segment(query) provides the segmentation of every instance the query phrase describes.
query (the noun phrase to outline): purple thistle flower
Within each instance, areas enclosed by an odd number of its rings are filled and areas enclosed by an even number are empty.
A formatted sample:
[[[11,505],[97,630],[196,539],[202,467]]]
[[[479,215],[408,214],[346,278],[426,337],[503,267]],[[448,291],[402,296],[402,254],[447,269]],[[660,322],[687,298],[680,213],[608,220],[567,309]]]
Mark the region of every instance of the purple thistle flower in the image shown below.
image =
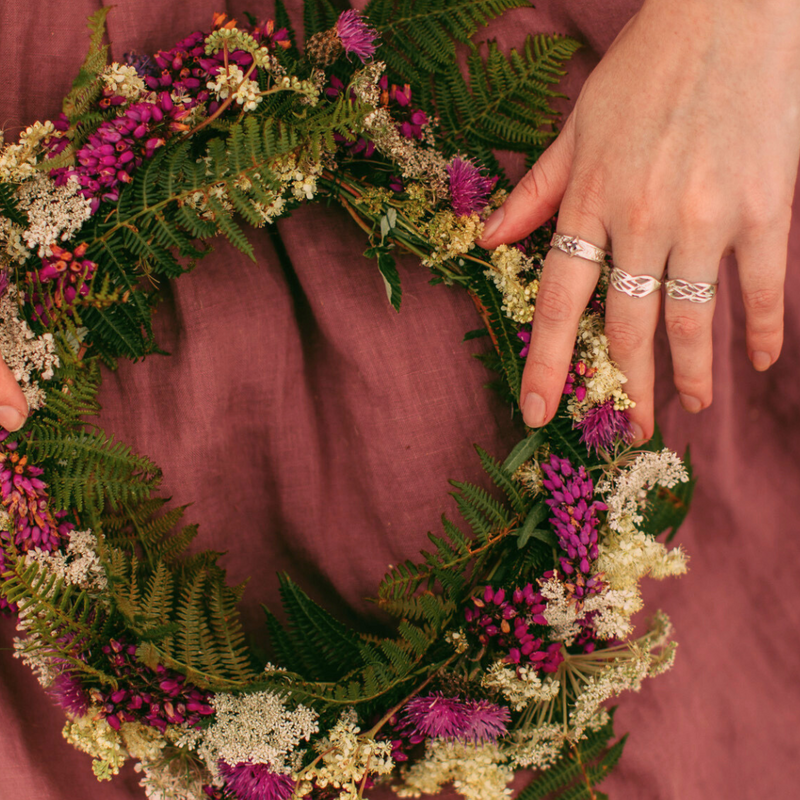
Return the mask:
[[[457,697],[447,697],[438,692],[430,695],[415,697],[406,704],[403,715],[407,727],[415,733],[433,738],[452,739],[467,742],[494,742],[507,731],[507,724],[510,720],[508,709],[485,700],[463,700]]]
[[[497,181],[496,177],[486,176],[471,160],[455,157],[446,168],[450,178],[451,207],[458,216],[463,216],[482,211],[487,205],[489,196]]]
[[[268,764],[255,764],[248,762],[240,762],[232,766],[223,761],[219,761],[219,768],[221,775],[225,778],[226,788],[234,792],[238,800],[288,800],[295,788],[295,782],[290,775],[274,773]]]
[[[596,512],[607,508],[605,504],[593,499],[593,482],[582,465],[576,470],[567,459],[552,455],[549,462],[541,465],[545,478],[542,485],[551,492],[551,497],[545,501],[552,511],[550,520],[557,535],[560,547],[566,552],[567,558],[560,558],[561,567],[566,574],[573,574],[577,566],[579,572],[586,574],[590,573],[590,561],[598,558],[597,529],[599,522]]]
[[[53,699],[67,712],[76,718],[82,717],[87,713],[89,706],[88,696],[79,679],[74,675],[68,672],[61,672],[47,691]]]
[[[593,449],[597,452],[600,448],[609,449],[618,439],[629,444],[633,438],[633,430],[628,415],[625,411],[615,410],[613,400],[608,400],[602,404],[589,409],[581,420],[575,423],[574,427],[581,431],[580,439],[588,448]]]
[[[336,23],[336,31],[347,54],[352,53],[359,57],[362,63],[374,55],[376,48],[375,41],[379,34],[365,22],[358,11],[351,9],[341,13]]]

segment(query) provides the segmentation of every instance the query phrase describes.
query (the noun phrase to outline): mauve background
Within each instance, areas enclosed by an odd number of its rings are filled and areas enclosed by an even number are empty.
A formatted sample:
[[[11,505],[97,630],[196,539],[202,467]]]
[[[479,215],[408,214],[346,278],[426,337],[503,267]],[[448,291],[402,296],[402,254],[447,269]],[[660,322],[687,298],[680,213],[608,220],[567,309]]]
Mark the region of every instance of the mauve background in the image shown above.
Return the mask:
[[[267,231],[253,232],[257,265],[220,242],[195,272],[168,286],[156,318],[160,344],[171,353],[106,376],[103,424],[165,468],[165,490],[201,525],[200,546],[231,551],[225,561],[234,580],[253,576],[244,601],[249,629],[261,639],[259,603],[276,600],[275,571],[288,569],[313,595],[352,621],[371,613],[363,598],[373,591],[387,564],[416,553],[448,504],[446,478],[478,479],[473,441],[502,456],[520,434],[496,399],[481,386],[488,378],[460,337],[479,323],[466,295],[427,284],[427,274],[410,258],[403,263],[404,308],[398,316],[389,308],[375,267],[360,256],[364,246],[360,233],[340,210],[309,206],[276,226],[291,263],[280,263]],[[755,374],[746,358],[741,302],[733,267],[724,269],[715,319],[715,403],[698,418],[684,413],[674,398],[664,337],[659,342],[658,416],[670,445],[680,450],[690,441],[699,484],[692,514],[678,537],[692,556],[691,573],[681,580],[646,584],[646,601],[672,615],[681,644],[674,670],[621,701],[617,731],[632,733],[620,767],[602,788],[616,800],[733,800],[792,796],[800,782],[797,732],[800,692],[797,493],[800,486],[798,415],[800,355],[800,225],[793,226],[788,279],[786,343],[781,361],[767,374]],[[129,800],[143,796],[131,769],[107,785],[95,782],[87,758],[61,740],[62,713],[47,701],[30,673],[8,653],[14,625],[3,620],[0,659],[0,799],[5,800]],[[1,122],[12,138],[26,123],[54,116],[85,52],[85,18],[100,5],[94,0],[0,0]],[[565,91],[574,99],[585,75],[637,7],[637,0],[543,0],[535,8],[513,11],[478,36],[518,45],[527,32],[564,32],[587,44],[573,63]],[[164,48],[194,29],[207,27],[214,10],[270,16],[271,3],[206,0],[118,0],[109,20],[112,57]],[[298,27],[300,2],[290,3]]]

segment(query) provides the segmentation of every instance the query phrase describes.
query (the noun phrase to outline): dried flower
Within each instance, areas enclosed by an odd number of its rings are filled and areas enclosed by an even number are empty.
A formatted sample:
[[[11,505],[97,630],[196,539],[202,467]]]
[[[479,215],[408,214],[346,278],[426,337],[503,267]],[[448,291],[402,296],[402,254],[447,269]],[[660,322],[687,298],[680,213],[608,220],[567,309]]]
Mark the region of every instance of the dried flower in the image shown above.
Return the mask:
[[[407,703],[403,713],[403,719],[410,730],[428,737],[451,739],[467,742],[493,742],[506,733],[506,726],[510,719],[508,709],[485,700],[463,700],[457,697],[447,697],[439,693],[414,697]]]

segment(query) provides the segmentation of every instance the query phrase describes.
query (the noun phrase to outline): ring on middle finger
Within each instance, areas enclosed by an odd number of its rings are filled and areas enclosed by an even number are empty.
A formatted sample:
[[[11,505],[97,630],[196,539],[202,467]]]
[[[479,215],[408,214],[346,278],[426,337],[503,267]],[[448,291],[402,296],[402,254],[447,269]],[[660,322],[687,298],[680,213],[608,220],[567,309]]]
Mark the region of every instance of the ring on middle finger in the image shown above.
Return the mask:
[[[609,275],[609,283],[616,290],[635,298],[643,298],[654,292],[658,291],[661,286],[661,280],[649,275],[632,275],[618,267],[614,266]]]

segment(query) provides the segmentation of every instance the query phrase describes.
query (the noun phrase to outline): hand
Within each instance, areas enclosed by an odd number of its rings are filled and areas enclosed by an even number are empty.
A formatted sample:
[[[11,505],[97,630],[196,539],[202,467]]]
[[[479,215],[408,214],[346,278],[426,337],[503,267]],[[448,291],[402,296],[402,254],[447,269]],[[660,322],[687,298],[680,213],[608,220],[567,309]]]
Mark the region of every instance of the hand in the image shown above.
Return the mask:
[[[22,427],[28,415],[28,407],[24,396],[13,374],[0,358],[0,426],[8,431],[15,431]]]
[[[613,251],[614,264],[630,274],[675,277],[694,282],[716,282],[721,257],[735,251],[745,306],[748,354],[756,369],[765,370],[779,357],[783,334],[783,287],[792,201],[800,151],[800,5],[794,0],[650,0],[627,25],[587,81],[562,132],[487,223],[481,245],[488,248],[523,238],[559,210],[557,230]],[[548,423],[558,407],[572,355],[578,321],[599,276],[599,265],[552,249],[546,257],[520,395],[525,423],[534,428]],[[628,379],[625,389],[636,404],[630,415],[639,442],[653,433],[653,339],[661,304],[659,292],[638,299],[609,288],[605,323],[611,354]],[[711,404],[712,322],[715,300],[703,304],[665,298],[664,316],[673,358],[675,384],[686,410],[696,412]]]

